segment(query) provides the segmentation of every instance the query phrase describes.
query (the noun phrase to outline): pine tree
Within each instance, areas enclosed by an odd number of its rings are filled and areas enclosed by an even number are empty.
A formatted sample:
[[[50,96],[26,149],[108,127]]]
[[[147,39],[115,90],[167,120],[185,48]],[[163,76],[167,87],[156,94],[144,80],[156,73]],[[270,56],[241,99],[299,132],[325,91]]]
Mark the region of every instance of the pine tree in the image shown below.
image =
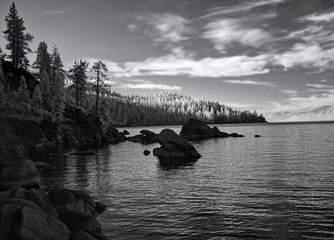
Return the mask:
[[[52,70],[54,74],[58,74],[56,73],[63,70],[62,69],[64,66],[59,54],[58,49],[56,45],[54,45],[53,48],[53,50],[51,54],[51,60]]]
[[[50,85],[49,78],[45,69],[41,72],[39,86],[40,89],[43,102],[43,105],[42,105],[44,109],[50,112],[54,111],[53,110],[51,95]]]
[[[41,74],[43,70],[47,70],[46,71],[50,79],[51,75],[52,77],[51,70],[51,56],[48,52],[48,48],[47,44],[43,41],[39,44],[37,51],[35,52],[37,55],[36,61],[33,64],[34,68],[38,69],[39,70],[39,74]]]
[[[70,75],[70,79],[74,82],[73,83],[71,87],[73,89],[75,97],[75,105],[83,107],[83,106],[85,99],[86,93],[87,77],[88,79],[86,72],[87,74],[88,63],[85,61],[80,60],[78,63],[76,60],[73,66],[69,71]]]
[[[21,76],[20,83],[18,90],[17,89],[18,100],[23,103],[29,103],[30,101],[29,91],[27,87],[26,81],[24,77],[25,76]]]
[[[43,104],[42,95],[40,89],[38,85],[36,85],[33,93],[32,100],[32,104],[35,108],[40,109],[42,108],[42,102]]]
[[[60,72],[58,72],[55,76],[54,80],[53,81],[53,87],[51,88],[51,92],[53,104],[53,108],[55,117],[56,120],[60,120],[62,117],[64,110],[65,106],[64,101],[64,78],[62,73]]]
[[[95,111],[95,115],[98,119],[99,113],[98,114],[99,97],[101,88],[101,84],[103,88],[104,82],[105,79],[106,81],[106,73],[108,70],[106,66],[103,62],[99,61],[94,63],[91,70],[92,72],[93,70],[96,74],[96,94]]]
[[[2,32],[5,34],[5,38],[8,42],[6,47],[10,52],[9,56],[14,66],[19,67],[25,67],[29,66],[29,61],[25,54],[33,52],[29,47],[29,43],[35,38],[30,34],[25,32],[26,28],[24,25],[24,20],[19,16],[14,1],[9,10],[9,14],[5,17],[6,25],[6,30]]]

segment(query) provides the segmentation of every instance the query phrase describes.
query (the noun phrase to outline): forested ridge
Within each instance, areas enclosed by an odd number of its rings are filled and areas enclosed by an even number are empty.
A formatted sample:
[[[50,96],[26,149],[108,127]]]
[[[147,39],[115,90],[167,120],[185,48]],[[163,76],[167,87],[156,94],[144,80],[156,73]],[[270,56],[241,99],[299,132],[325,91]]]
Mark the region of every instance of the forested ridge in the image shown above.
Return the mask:
[[[109,125],[120,126],[171,125],[182,124],[190,118],[196,118],[208,123],[247,123],[264,122],[265,120],[262,114],[258,115],[256,111],[234,109],[225,105],[202,98],[193,98],[170,92],[163,92],[155,94],[141,96],[135,95],[125,96],[115,92],[106,83],[108,70],[105,64],[100,61],[95,62],[91,67],[86,60],[76,60],[71,69],[65,70],[57,46],[53,46],[51,54],[48,50],[48,44],[44,41],[40,42],[36,51],[36,59],[31,66],[26,55],[32,52],[28,44],[35,38],[30,34],[25,32],[24,20],[19,16],[14,2],[5,19],[7,29],[3,32],[8,44],[4,47],[8,50],[7,54],[3,52],[0,45],[0,111],[47,119],[55,123],[59,123],[65,119],[65,109],[76,108],[88,115],[99,125],[106,129]],[[28,72],[29,67],[34,71]]]

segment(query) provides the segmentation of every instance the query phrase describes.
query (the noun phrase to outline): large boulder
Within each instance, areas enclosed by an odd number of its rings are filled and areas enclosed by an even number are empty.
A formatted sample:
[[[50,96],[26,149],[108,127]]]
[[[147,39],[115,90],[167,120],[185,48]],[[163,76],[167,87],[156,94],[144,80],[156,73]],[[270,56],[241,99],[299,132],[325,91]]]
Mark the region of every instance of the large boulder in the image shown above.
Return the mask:
[[[153,154],[159,157],[164,158],[167,156],[167,158],[172,158],[176,157],[179,158],[184,155],[187,159],[191,160],[195,160],[201,157],[201,156],[194,147],[181,137],[172,130],[170,129],[163,129],[157,137],[157,139],[161,146],[160,149],[154,149]]]
[[[124,133],[125,132],[118,132],[120,131],[112,126],[109,126],[106,131],[104,135],[103,136],[103,141],[107,143],[111,143],[112,144],[126,141],[127,139],[127,138]]]
[[[82,212],[70,210],[65,210],[67,211],[63,211],[60,215],[60,218],[72,232],[76,232],[80,230],[82,230],[90,234],[95,233],[99,233],[102,231],[101,226],[97,219],[93,216],[89,214]]]
[[[148,130],[145,129],[140,131],[140,134],[134,136],[128,137],[128,141],[135,142],[139,142],[145,144],[156,143],[157,141],[157,134],[149,130]]]
[[[65,224],[61,222],[57,219],[42,212],[28,207],[24,207],[17,210],[13,222],[13,229],[12,234],[14,235],[11,239],[30,240],[46,240],[44,239],[53,240],[69,240],[71,237],[71,233],[68,229]]]
[[[238,137],[243,137],[243,135],[236,134],[230,134],[223,132],[220,131],[216,126],[212,128],[198,119],[189,119],[182,127],[180,134],[183,138],[187,140],[192,141],[204,140],[210,138],[215,138]]]
[[[86,213],[91,215],[96,216],[98,213],[96,209],[96,204],[92,198],[86,193],[82,191],[77,190],[59,189],[55,189],[48,193],[48,195],[49,199],[54,206],[55,206],[58,212],[59,213],[60,213],[67,210],[72,210]]]
[[[8,166],[1,169],[0,170],[0,190],[5,190],[10,188],[13,186],[21,186],[25,188],[39,187],[40,177],[39,171],[38,170],[36,166],[32,161],[28,159],[23,159],[25,160],[15,162],[13,166]]]

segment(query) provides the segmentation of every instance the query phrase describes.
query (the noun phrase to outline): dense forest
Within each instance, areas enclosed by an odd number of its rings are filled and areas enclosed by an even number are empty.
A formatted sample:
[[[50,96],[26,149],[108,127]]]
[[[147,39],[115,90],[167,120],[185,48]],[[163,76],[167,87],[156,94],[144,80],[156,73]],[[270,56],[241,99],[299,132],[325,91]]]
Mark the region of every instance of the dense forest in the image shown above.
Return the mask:
[[[196,118],[208,123],[245,123],[264,122],[265,120],[262,114],[258,115],[256,111],[238,110],[224,105],[218,102],[214,102],[204,99],[197,99],[168,92],[142,96],[124,96],[114,92],[110,88],[105,82],[108,69],[102,61],[95,62],[92,67],[84,60],[77,60],[70,69],[65,70],[57,46],[53,46],[52,51],[48,52],[48,45],[45,41],[40,42],[36,51],[36,60],[31,66],[27,57],[27,53],[33,53],[28,44],[35,38],[30,34],[25,32],[24,21],[18,14],[15,4],[13,3],[5,20],[7,28],[3,33],[8,43],[4,48],[8,50],[8,54],[4,53],[0,45],[0,111],[12,114],[17,114],[45,119],[46,118],[56,123],[64,120],[64,113],[66,108],[73,107],[78,108],[91,117],[105,128],[111,124],[119,126],[168,125],[184,123],[188,118]],[[34,70],[28,72],[29,68]]]

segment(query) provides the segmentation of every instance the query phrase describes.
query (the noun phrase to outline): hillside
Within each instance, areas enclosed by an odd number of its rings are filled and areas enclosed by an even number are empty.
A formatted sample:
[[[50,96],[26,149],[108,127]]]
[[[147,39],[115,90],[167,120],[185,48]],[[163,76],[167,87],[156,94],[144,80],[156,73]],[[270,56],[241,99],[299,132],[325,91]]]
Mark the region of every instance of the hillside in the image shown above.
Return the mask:
[[[334,121],[334,106],[329,106],[325,105],[327,106],[323,106],[303,111],[297,112],[280,112],[270,113],[266,114],[267,120],[270,122],[287,122],[308,121]]]

